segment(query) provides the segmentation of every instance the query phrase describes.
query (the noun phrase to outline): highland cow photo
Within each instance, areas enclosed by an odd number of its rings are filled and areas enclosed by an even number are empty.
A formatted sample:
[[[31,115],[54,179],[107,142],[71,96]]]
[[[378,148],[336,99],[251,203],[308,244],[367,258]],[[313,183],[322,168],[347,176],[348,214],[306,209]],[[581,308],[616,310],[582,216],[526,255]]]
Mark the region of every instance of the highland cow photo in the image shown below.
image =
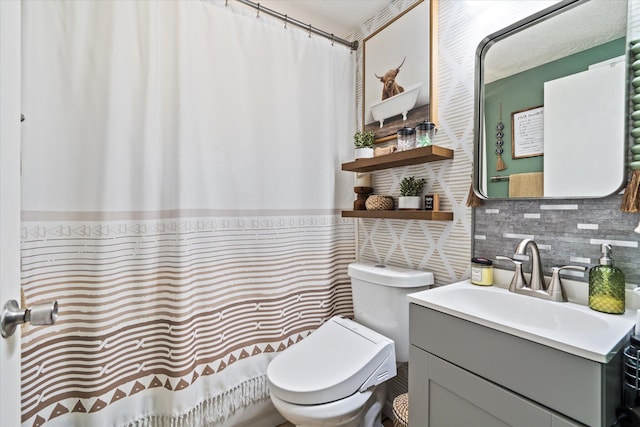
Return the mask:
[[[374,130],[377,137],[387,136],[394,133],[406,124],[408,118],[413,123],[429,119],[429,34],[429,0],[418,3],[413,7],[373,33],[364,40],[363,57],[363,121],[366,130]]]

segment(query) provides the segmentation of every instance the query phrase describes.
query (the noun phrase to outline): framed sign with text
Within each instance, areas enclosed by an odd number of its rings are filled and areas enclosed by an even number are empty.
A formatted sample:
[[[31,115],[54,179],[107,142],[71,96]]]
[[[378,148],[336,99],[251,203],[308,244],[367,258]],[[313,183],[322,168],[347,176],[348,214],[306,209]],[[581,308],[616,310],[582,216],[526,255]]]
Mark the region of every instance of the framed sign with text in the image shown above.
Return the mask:
[[[440,203],[439,194],[429,194],[424,196],[424,209],[428,211],[432,211],[437,212],[440,210]]]
[[[512,113],[512,158],[517,159],[544,155],[544,147],[543,106],[540,106]]]

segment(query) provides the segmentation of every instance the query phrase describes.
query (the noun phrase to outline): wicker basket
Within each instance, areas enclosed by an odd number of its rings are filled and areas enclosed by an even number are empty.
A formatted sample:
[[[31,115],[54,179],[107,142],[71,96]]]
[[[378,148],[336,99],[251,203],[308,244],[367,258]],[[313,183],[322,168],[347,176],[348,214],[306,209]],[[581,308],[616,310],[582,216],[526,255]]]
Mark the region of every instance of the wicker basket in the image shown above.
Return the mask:
[[[393,423],[394,427],[408,427],[409,423],[408,416],[408,408],[409,404],[408,393],[404,393],[396,397],[393,401],[392,407],[393,419]]]
[[[389,196],[379,195],[370,195],[365,202],[365,206],[367,210],[392,210],[394,205],[393,198]]]

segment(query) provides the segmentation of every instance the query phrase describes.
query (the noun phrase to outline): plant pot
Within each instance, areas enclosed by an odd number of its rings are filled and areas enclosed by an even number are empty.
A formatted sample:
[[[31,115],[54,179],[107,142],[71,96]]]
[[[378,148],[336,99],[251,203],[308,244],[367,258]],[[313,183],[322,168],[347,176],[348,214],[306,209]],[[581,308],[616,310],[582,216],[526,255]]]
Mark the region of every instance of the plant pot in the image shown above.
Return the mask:
[[[421,203],[422,197],[418,196],[400,196],[398,200],[398,209],[403,210],[421,210]]]
[[[355,151],[355,157],[356,159],[363,158],[373,158],[374,156],[374,149],[369,147],[364,147],[366,148],[356,148]]]

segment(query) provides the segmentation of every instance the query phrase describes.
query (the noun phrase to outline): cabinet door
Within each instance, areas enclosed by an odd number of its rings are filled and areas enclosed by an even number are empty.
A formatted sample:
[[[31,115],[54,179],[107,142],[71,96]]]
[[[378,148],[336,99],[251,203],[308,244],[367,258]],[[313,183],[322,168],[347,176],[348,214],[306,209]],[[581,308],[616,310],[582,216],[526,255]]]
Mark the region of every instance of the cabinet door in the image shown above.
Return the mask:
[[[450,427],[459,426],[492,427],[512,426],[525,427],[577,426],[579,425],[511,392],[411,345],[409,368],[410,372],[409,391],[410,400],[409,409],[409,417],[411,424],[429,427]]]

